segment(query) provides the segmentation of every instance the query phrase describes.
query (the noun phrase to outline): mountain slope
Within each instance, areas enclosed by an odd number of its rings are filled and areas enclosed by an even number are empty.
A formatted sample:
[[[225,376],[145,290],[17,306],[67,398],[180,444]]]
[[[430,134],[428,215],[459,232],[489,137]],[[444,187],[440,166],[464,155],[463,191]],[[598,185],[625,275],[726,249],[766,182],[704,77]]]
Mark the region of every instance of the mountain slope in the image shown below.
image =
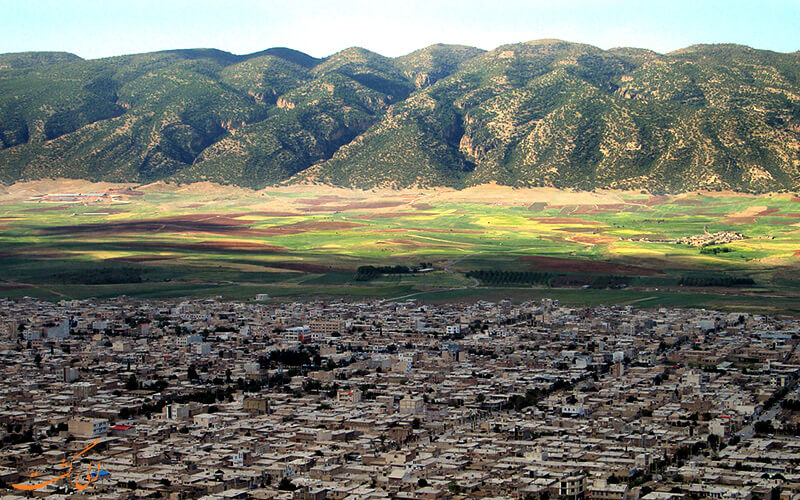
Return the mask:
[[[697,45],[665,55],[642,49],[618,48],[609,50],[556,40],[542,40],[502,46],[490,51],[455,45],[434,45],[397,58],[388,58],[361,48],[349,48],[321,60],[284,47],[241,56],[212,49],[186,49],[91,60],[64,53],[0,54],[0,181],[61,176],[121,181],[208,180],[257,187],[284,182],[321,182],[354,187],[437,185],[460,187],[493,181],[514,186],[546,185],[591,189],[599,187],[680,191],[702,187],[758,191],[800,188],[800,53],[782,54],[733,45]]]

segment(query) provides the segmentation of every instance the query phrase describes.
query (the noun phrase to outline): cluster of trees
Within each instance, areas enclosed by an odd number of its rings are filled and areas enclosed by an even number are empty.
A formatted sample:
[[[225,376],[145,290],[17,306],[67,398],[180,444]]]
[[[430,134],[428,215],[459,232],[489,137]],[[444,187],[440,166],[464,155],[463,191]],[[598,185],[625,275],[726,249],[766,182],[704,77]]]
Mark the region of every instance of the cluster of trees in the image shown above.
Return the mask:
[[[541,399],[546,397],[554,392],[570,388],[571,384],[567,381],[559,379],[549,387],[545,389],[533,388],[526,391],[525,395],[512,395],[505,404],[505,409],[519,411],[523,409],[534,405]]]
[[[158,378],[152,381],[142,383],[137,380],[135,374],[131,374],[126,381],[124,386],[126,390],[131,391],[140,390],[138,389],[153,391],[159,393],[170,386],[168,381],[162,378]],[[194,364],[190,366],[190,371],[194,368]]]
[[[66,284],[111,284],[140,283],[144,281],[142,274],[142,270],[138,268],[126,266],[127,267],[117,267],[95,268],[60,273],[53,275],[53,281]]]
[[[720,253],[729,253],[735,251],[729,247],[704,247],[700,249],[700,254],[709,255],[716,255]]]
[[[694,455],[698,454],[702,450],[708,447],[708,442],[698,441],[691,445],[686,445],[681,447],[676,450],[673,456],[675,463],[682,465],[684,461]]]
[[[369,281],[386,274],[409,274],[418,271],[418,268],[411,268],[407,266],[398,265],[392,266],[377,266],[367,265],[358,267],[355,279],[355,281]]]
[[[299,367],[312,364],[313,360],[311,354],[305,350],[278,350],[270,352],[268,356],[259,356],[258,361],[262,368],[268,368],[276,365]]]
[[[769,409],[773,407],[777,402],[783,400],[790,390],[788,386],[784,386],[773,393],[764,403],[764,408]],[[791,379],[794,380],[794,378]]]
[[[337,396],[339,387],[337,383],[333,383],[328,385],[324,385],[316,379],[308,379],[303,382],[302,391],[308,394],[319,394],[323,391],[330,399]]]
[[[734,276],[726,274],[695,274],[682,276],[679,281],[679,285],[686,286],[718,286],[722,287],[745,286],[754,284],[754,280],[748,277]]]
[[[138,407],[130,408],[122,408],[119,413],[119,418],[123,420],[139,415],[144,415],[148,416],[152,414],[161,412],[166,405],[174,403],[185,404],[191,402],[197,402],[210,405],[216,402],[229,400],[237,388],[230,386],[225,388],[210,389],[198,392],[176,396],[166,397],[150,403],[146,403]]]
[[[754,423],[754,430],[757,435],[765,435],[774,434],[775,430],[774,426],[771,421],[766,420],[762,420]]]
[[[31,428],[23,429],[22,424],[18,424],[10,422],[6,424],[6,434],[0,438],[0,444],[4,445],[13,445],[30,442],[34,440],[32,430]]]
[[[793,411],[800,411],[800,401],[792,399],[786,399],[781,402],[781,405],[783,409],[785,409]]]
[[[595,289],[618,288],[629,285],[630,277],[614,275],[574,274],[555,273],[544,271],[508,271],[489,269],[491,270],[475,270],[467,272],[465,276],[477,279],[486,285],[531,285],[536,284],[548,286],[588,286]]]

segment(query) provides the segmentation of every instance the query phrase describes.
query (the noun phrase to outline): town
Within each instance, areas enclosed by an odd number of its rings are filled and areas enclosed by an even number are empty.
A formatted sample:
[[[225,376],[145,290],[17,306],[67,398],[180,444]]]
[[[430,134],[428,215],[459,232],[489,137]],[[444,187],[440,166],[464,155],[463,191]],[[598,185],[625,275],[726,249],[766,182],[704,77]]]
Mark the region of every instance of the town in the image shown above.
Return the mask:
[[[389,301],[280,303],[261,295],[255,302],[233,302],[220,299],[154,300],[131,299],[42,301],[34,299],[0,299],[0,360],[4,381],[0,393],[0,498],[43,497],[257,499],[407,499],[506,498],[582,500],[796,499],[800,491],[800,397],[796,383],[800,369],[800,321],[756,314],[690,309],[637,309],[631,306],[568,307],[553,300],[434,304]],[[61,469],[68,461],[73,475],[62,479]]]

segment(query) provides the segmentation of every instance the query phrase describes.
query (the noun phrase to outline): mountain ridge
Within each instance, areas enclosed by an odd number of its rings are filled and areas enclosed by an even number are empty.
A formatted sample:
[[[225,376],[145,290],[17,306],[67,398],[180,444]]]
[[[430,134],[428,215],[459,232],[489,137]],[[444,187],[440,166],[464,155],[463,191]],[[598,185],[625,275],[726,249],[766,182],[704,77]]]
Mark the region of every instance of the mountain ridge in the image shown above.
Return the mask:
[[[311,181],[348,187],[469,186],[492,182],[513,186],[537,186],[684,191],[709,188],[759,192],[800,189],[800,53],[778,53],[732,44],[698,44],[666,54],[630,47],[608,49],[558,40],[535,40],[484,50],[468,46],[435,44],[392,59],[356,46],[319,59],[283,46],[240,56],[216,49],[181,49],[86,60],[65,52],[0,54],[0,180],[5,182],[50,177],[68,177],[107,181],[150,182],[163,179],[186,182],[207,180],[252,187]]]

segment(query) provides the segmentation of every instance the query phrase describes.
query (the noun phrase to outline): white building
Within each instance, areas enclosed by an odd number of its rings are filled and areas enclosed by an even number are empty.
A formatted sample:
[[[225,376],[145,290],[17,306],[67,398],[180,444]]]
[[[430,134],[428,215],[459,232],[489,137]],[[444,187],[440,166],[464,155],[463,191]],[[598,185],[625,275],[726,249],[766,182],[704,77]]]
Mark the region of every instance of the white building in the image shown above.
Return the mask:
[[[180,336],[176,341],[178,347],[185,347],[193,344],[197,344],[202,343],[203,339],[201,335],[197,334],[189,334],[191,335]]]
[[[180,404],[171,404],[165,406],[162,411],[162,418],[166,420],[179,420],[189,418],[190,414],[189,406]]]
[[[561,411],[562,415],[575,416],[581,416],[585,415],[585,408],[583,405],[571,404],[566,404],[562,406]]]

